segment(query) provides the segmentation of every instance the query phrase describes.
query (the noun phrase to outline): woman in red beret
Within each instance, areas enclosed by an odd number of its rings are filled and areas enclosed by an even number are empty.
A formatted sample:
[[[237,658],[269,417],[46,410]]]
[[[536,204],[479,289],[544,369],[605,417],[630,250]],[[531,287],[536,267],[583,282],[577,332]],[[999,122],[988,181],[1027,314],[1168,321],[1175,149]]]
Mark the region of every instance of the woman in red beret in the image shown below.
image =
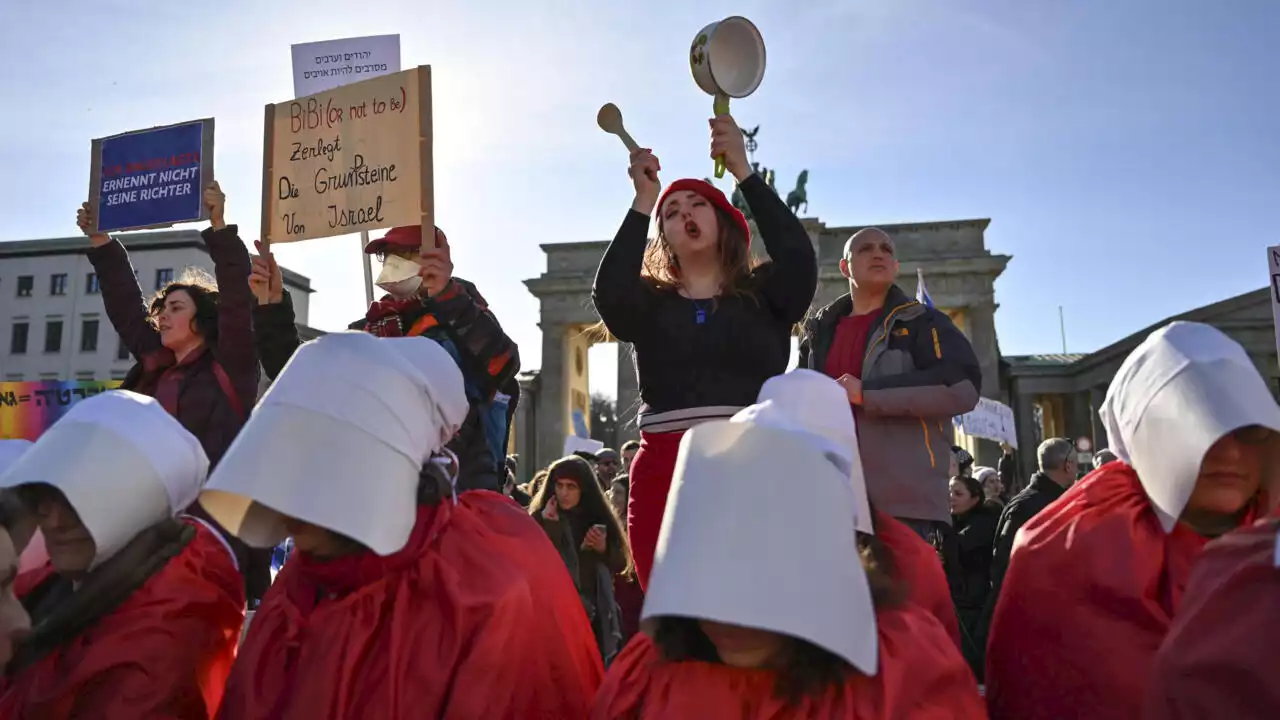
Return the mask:
[[[594,305],[609,333],[620,342],[632,343],[642,404],[640,410],[641,448],[633,460],[627,521],[636,567],[642,586],[647,583],[680,439],[686,430],[704,421],[725,419],[754,402],[764,380],[785,371],[790,357],[792,326],[804,317],[817,287],[816,252],[801,222],[748,163],[742,132],[730,115],[711,118],[710,156],[723,158],[750,210],[771,261],[754,262],[750,250],[751,230],[746,219],[713,184],[697,179],[680,179],[663,190],[658,180],[660,161],[647,149],[632,151],[630,171],[636,197],[599,267],[593,288]],[[647,236],[652,215],[657,236]]]

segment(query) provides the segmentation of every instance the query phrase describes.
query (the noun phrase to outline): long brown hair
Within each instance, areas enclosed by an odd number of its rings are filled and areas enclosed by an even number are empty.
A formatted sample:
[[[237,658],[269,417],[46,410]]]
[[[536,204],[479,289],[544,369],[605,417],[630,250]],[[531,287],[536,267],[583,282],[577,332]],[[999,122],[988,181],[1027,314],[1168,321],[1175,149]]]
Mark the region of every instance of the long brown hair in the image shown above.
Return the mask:
[[[760,264],[752,256],[749,245],[750,238],[743,235],[738,225],[726,211],[712,205],[718,223],[717,252],[725,293],[748,294],[752,288],[752,271]],[[679,287],[679,261],[667,240],[660,207],[655,210],[656,235],[646,246],[641,276],[656,289],[676,291]]]
[[[546,478],[528,507],[529,514],[535,518],[540,517],[548,502],[555,494],[556,481],[560,479],[570,479],[580,487],[580,499],[577,511],[591,524],[603,524],[607,526],[606,541],[609,550],[620,548],[626,560],[626,567],[619,575],[628,575],[634,566],[625,531],[611,504],[607,501],[595,472],[587,461],[575,455],[569,455],[554,462],[546,469]]]

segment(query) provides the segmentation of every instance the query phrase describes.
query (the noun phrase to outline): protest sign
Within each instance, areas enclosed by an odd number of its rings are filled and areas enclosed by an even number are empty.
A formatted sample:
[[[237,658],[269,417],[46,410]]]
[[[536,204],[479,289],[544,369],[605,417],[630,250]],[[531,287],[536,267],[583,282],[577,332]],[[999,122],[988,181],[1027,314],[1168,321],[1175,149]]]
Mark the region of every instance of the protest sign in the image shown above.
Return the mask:
[[[120,386],[121,381],[55,381],[14,382],[0,382],[0,439],[23,439],[34,441],[68,411],[78,401]]]
[[[291,45],[295,97],[302,97],[327,91],[348,84],[387,74],[400,72],[400,35],[380,35]]]
[[[1006,443],[1012,447],[1017,447],[1016,429],[1012,411],[1009,407],[997,401],[981,397],[977,406],[971,411],[952,420],[956,427],[967,435],[997,442]]]
[[[95,211],[97,222],[96,232],[169,227],[176,223],[200,221],[208,217],[202,198],[202,189],[213,180],[214,119],[207,119],[131,132],[92,141],[90,202]]]
[[[1267,249],[1271,294],[1271,301],[1273,316],[1273,323],[1275,330],[1277,349],[1280,353],[1280,246],[1272,246]]]
[[[271,243],[292,242],[406,225],[434,228],[430,67],[422,66],[279,104],[266,105],[264,149],[262,239]]]

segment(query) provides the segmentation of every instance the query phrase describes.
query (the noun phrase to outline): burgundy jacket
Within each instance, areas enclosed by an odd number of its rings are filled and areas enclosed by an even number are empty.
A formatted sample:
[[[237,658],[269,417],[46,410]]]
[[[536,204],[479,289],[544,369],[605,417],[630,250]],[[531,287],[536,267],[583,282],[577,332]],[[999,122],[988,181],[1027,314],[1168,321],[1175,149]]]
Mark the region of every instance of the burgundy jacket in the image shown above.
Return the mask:
[[[253,328],[253,308],[256,303],[249,286],[250,257],[233,224],[220,230],[206,229],[202,234],[214,264],[214,273],[219,292],[217,344],[193,360],[183,375],[179,386],[176,419],[201,442],[212,466],[220,460],[245,422],[245,414],[255,405],[260,373]],[[87,255],[97,274],[106,312],[119,337],[136,360],[121,388],[152,395],[162,373],[176,363],[175,355],[161,344],[159,333],[149,320],[149,301],[145,299],[124,246],[117,240],[90,249]],[[251,598],[259,598],[269,583],[270,550],[250,550],[234,537],[227,537],[234,547]],[[233,402],[214,373],[214,361],[224,370],[238,402]],[[198,504],[187,510],[192,514],[211,520]]]

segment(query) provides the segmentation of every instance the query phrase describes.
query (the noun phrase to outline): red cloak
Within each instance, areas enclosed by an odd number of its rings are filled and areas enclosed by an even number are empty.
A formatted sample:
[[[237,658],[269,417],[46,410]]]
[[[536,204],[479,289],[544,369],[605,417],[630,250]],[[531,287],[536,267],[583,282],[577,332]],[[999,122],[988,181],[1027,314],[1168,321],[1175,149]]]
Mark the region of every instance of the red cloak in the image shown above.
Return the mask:
[[[101,720],[134,720],[154,718],[197,720],[215,716],[234,660],[244,616],[244,582],[224,541],[204,524],[188,519],[198,532],[183,550],[114,610],[74,640],[48,654],[5,683],[0,698],[0,718],[38,718],[42,720],[89,717]],[[39,585],[53,570],[47,565],[19,577],[20,595]]]
[[[286,563],[257,611],[228,684],[220,716],[229,720],[346,720],[350,718],[483,718],[487,720],[584,717],[604,672],[593,633],[565,565],[539,525],[509,499],[486,490],[463,493],[456,506],[449,501],[419,509],[417,525],[404,549],[386,558],[363,552],[344,580],[325,568],[342,565],[348,558],[320,564],[298,553]],[[342,592],[330,591],[342,579]]]
[[[673,663],[663,661],[649,636],[638,634],[611,664],[590,716],[595,720],[619,719],[704,720],[714,718],[741,718],[745,720],[779,720],[783,718],[838,718],[844,720],[961,720],[986,718],[973,676],[960,653],[936,619],[926,611],[909,604],[902,608],[877,612],[880,670],[874,677],[858,675],[817,699],[808,698],[795,708],[774,696],[774,672],[692,661]]]
[[[1280,714],[1280,653],[1280,617],[1275,613],[1280,593],[1280,568],[1276,567],[1280,513],[1279,509],[1270,519],[1236,531],[1208,544],[1193,570],[1180,608],[1155,658],[1146,697],[1145,717],[1155,720],[1177,720],[1219,717],[1238,720],[1271,719]]]
[[[1183,595],[1191,566],[1203,549],[1205,539],[1179,522],[1169,534],[1163,530],[1133,468],[1122,462],[1111,462],[1084,478],[1024,525],[1018,533],[991,626],[986,657],[986,691],[992,720],[1030,720],[1087,717],[1091,720],[1129,720],[1140,717],[1151,663]]]
[[[876,535],[890,553],[894,571],[894,579],[907,588],[907,600],[936,616],[957,648],[962,647],[959,624],[945,574],[937,551],[906,525],[875,509]]]

